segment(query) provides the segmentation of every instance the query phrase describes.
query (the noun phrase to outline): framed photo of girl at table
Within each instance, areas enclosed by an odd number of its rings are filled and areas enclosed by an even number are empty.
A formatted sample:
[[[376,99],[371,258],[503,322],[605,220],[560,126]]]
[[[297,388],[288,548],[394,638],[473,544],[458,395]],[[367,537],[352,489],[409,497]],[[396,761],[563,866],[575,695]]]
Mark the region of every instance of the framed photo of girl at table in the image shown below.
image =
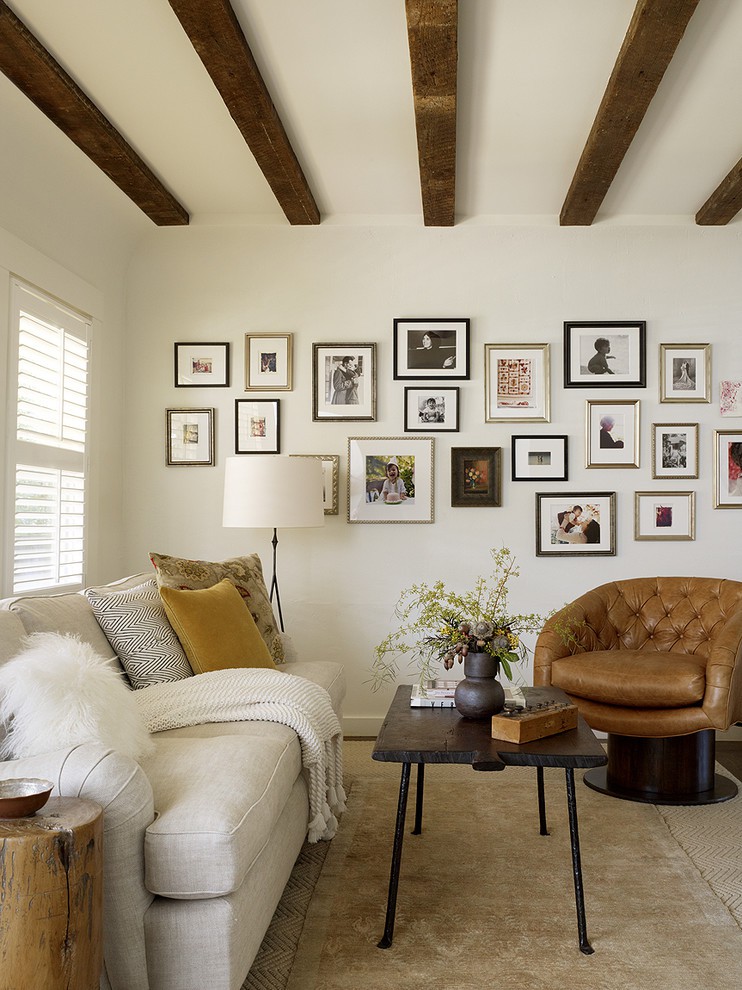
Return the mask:
[[[348,445],[348,523],[433,523],[433,459],[434,437],[408,437],[349,437]]]
[[[616,492],[590,492],[576,491],[564,493],[536,493],[536,556],[616,555]]]

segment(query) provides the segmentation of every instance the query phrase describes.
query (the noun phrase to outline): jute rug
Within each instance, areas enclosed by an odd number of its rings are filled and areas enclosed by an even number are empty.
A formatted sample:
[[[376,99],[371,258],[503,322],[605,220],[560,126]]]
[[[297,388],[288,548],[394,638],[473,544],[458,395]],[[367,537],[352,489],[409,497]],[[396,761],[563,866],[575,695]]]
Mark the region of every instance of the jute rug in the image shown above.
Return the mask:
[[[409,835],[414,808],[414,786],[410,797],[393,947],[382,951],[376,945],[383,930],[400,767],[371,762],[371,744],[350,742],[345,749],[350,797],[339,833],[331,843],[306,846],[245,986],[246,990],[452,990],[571,988],[577,990],[738,990],[742,976],[742,799],[703,808],[668,808],[611,800],[577,783],[588,934],[596,953],[585,957],[578,948],[563,770],[545,772],[549,836],[539,836],[535,770],[511,768],[501,773],[479,774],[466,767],[439,766],[427,768],[423,835]]]

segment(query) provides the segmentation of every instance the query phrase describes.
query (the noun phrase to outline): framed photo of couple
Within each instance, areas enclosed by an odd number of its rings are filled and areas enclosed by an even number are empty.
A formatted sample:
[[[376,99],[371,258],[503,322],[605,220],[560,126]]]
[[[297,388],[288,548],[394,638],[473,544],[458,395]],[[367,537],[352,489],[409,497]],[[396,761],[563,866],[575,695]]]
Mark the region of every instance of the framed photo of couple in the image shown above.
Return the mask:
[[[587,493],[579,491],[572,493],[536,494],[536,556],[616,555],[616,492]]]
[[[312,364],[313,378],[313,421],[374,421],[376,417],[376,343],[314,343]]]
[[[394,320],[393,376],[395,380],[404,379],[436,379],[465,380],[469,378],[469,349],[470,319],[435,319],[415,318]]]
[[[646,387],[646,321],[633,321],[629,322],[564,322],[564,388]]]

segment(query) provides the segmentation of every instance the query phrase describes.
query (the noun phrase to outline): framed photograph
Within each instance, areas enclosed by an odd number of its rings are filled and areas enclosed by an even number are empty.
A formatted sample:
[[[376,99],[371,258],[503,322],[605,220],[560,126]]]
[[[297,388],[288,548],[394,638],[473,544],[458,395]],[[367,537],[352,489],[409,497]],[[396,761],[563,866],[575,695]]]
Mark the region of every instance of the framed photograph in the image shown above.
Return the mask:
[[[215,464],[214,441],[214,408],[166,409],[166,465],[171,466],[210,466]]]
[[[338,343],[313,343],[313,421],[372,421],[376,419],[376,344]]]
[[[576,492],[572,493],[536,494],[536,556],[554,555],[565,556],[578,554],[591,555],[616,555],[616,492],[590,493]]]
[[[720,416],[742,417],[742,381],[738,380],[724,380],[720,382]]]
[[[612,322],[564,322],[564,388],[646,387],[646,321]]]
[[[550,349],[548,344],[485,344],[485,422],[523,421],[548,422],[550,415]]]
[[[501,447],[461,447],[451,449],[451,505],[455,507],[496,507],[501,505]]]
[[[348,441],[349,469],[348,494],[348,522],[353,523],[433,523],[433,459],[434,437],[413,438],[407,437],[350,437]]]
[[[699,474],[698,462],[699,452],[699,423],[654,423],[652,427],[652,477],[656,479],[663,478],[677,479],[688,478],[698,478]]]
[[[724,431],[715,431],[714,438],[714,508],[742,508],[742,431]]]
[[[339,511],[339,455],[325,455],[295,454],[289,456],[310,457],[321,461],[323,473],[323,502],[325,515],[337,515]]]
[[[695,492],[635,492],[635,540],[668,540],[678,541],[695,539]]]
[[[469,349],[470,319],[428,319],[394,319],[394,348],[393,379],[452,379],[465,380],[469,378]]]
[[[617,467],[639,468],[639,400],[615,400],[611,402],[586,400],[586,468]]]
[[[245,391],[290,391],[292,387],[292,347],[293,335],[289,333],[277,334],[245,334]]]
[[[709,403],[711,399],[711,344],[660,344],[660,402],[694,402]]]
[[[280,453],[280,421],[279,400],[259,400],[237,399],[235,403],[235,454],[259,454]]]
[[[568,481],[568,437],[564,435],[513,435],[511,439],[511,476],[513,481]]]
[[[409,432],[459,432],[459,387],[404,387],[404,431]]]
[[[230,347],[229,343],[205,342],[207,343],[174,343],[174,387],[229,387],[229,357]]]

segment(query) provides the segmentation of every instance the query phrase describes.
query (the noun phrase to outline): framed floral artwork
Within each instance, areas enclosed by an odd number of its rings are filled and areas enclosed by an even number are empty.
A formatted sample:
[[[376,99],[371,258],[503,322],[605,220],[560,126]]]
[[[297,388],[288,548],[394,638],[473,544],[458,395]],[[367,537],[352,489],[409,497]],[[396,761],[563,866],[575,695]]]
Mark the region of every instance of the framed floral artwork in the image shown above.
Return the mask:
[[[464,380],[469,378],[469,349],[470,319],[442,319],[415,318],[411,319],[395,319],[393,329],[393,379],[453,379]]]
[[[742,417],[742,381],[738,380],[723,380],[719,382],[720,402],[720,412],[721,416]]]
[[[496,507],[501,505],[501,447],[456,447],[451,449],[451,505],[455,507]]]
[[[742,431],[718,430],[714,434],[714,508],[742,508]]]
[[[571,493],[536,494],[536,556],[616,555],[616,492],[590,492],[576,491]]]
[[[656,479],[663,478],[675,479],[690,478],[698,478],[699,434],[699,423],[654,423],[652,427],[652,477]]]
[[[638,541],[645,540],[657,540],[674,541],[695,539],[695,491],[685,492],[635,492],[635,524],[634,539]]]
[[[313,377],[313,421],[372,421],[376,419],[376,343],[314,343],[312,367]]]
[[[230,345],[223,342],[217,343],[213,342],[193,343],[174,343],[174,387],[229,387],[229,367]]]
[[[247,333],[245,337],[245,350],[244,354],[245,366],[245,391],[290,391],[292,387],[292,351],[293,337],[292,333],[252,334]]]
[[[485,422],[492,422],[548,422],[550,415],[550,350],[548,344],[485,344]]]
[[[564,322],[564,388],[646,387],[646,321],[633,321],[623,322],[612,321],[608,322]]]
[[[166,465],[171,466],[210,466],[215,464],[214,443],[214,408],[166,409]]]
[[[568,480],[568,437],[564,435],[513,435],[511,439],[511,477],[513,481],[557,481]]]
[[[293,454],[292,456],[311,457],[320,461],[322,465],[323,477],[323,506],[325,515],[337,515],[339,510],[339,455],[325,454],[318,455],[306,454]]]
[[[711,399],[711,344],[660,344],[660,402],[690,402],[709,403]]]
[[[260,400],[239,399],[235,401],[235,454],[253,454],[280,453],[280,400]]]
[[[404,388],[404,432],[457,432],[459,428],[459,387],[422,386]]]
[[[586,468],[619,467],[639,468],[639,400],[617,400],[606,402],[594,400],[586,400]]]
[[[348,522],[353,523],[433,523],[433,459],[434,437],[350,437],[348,441]]]

